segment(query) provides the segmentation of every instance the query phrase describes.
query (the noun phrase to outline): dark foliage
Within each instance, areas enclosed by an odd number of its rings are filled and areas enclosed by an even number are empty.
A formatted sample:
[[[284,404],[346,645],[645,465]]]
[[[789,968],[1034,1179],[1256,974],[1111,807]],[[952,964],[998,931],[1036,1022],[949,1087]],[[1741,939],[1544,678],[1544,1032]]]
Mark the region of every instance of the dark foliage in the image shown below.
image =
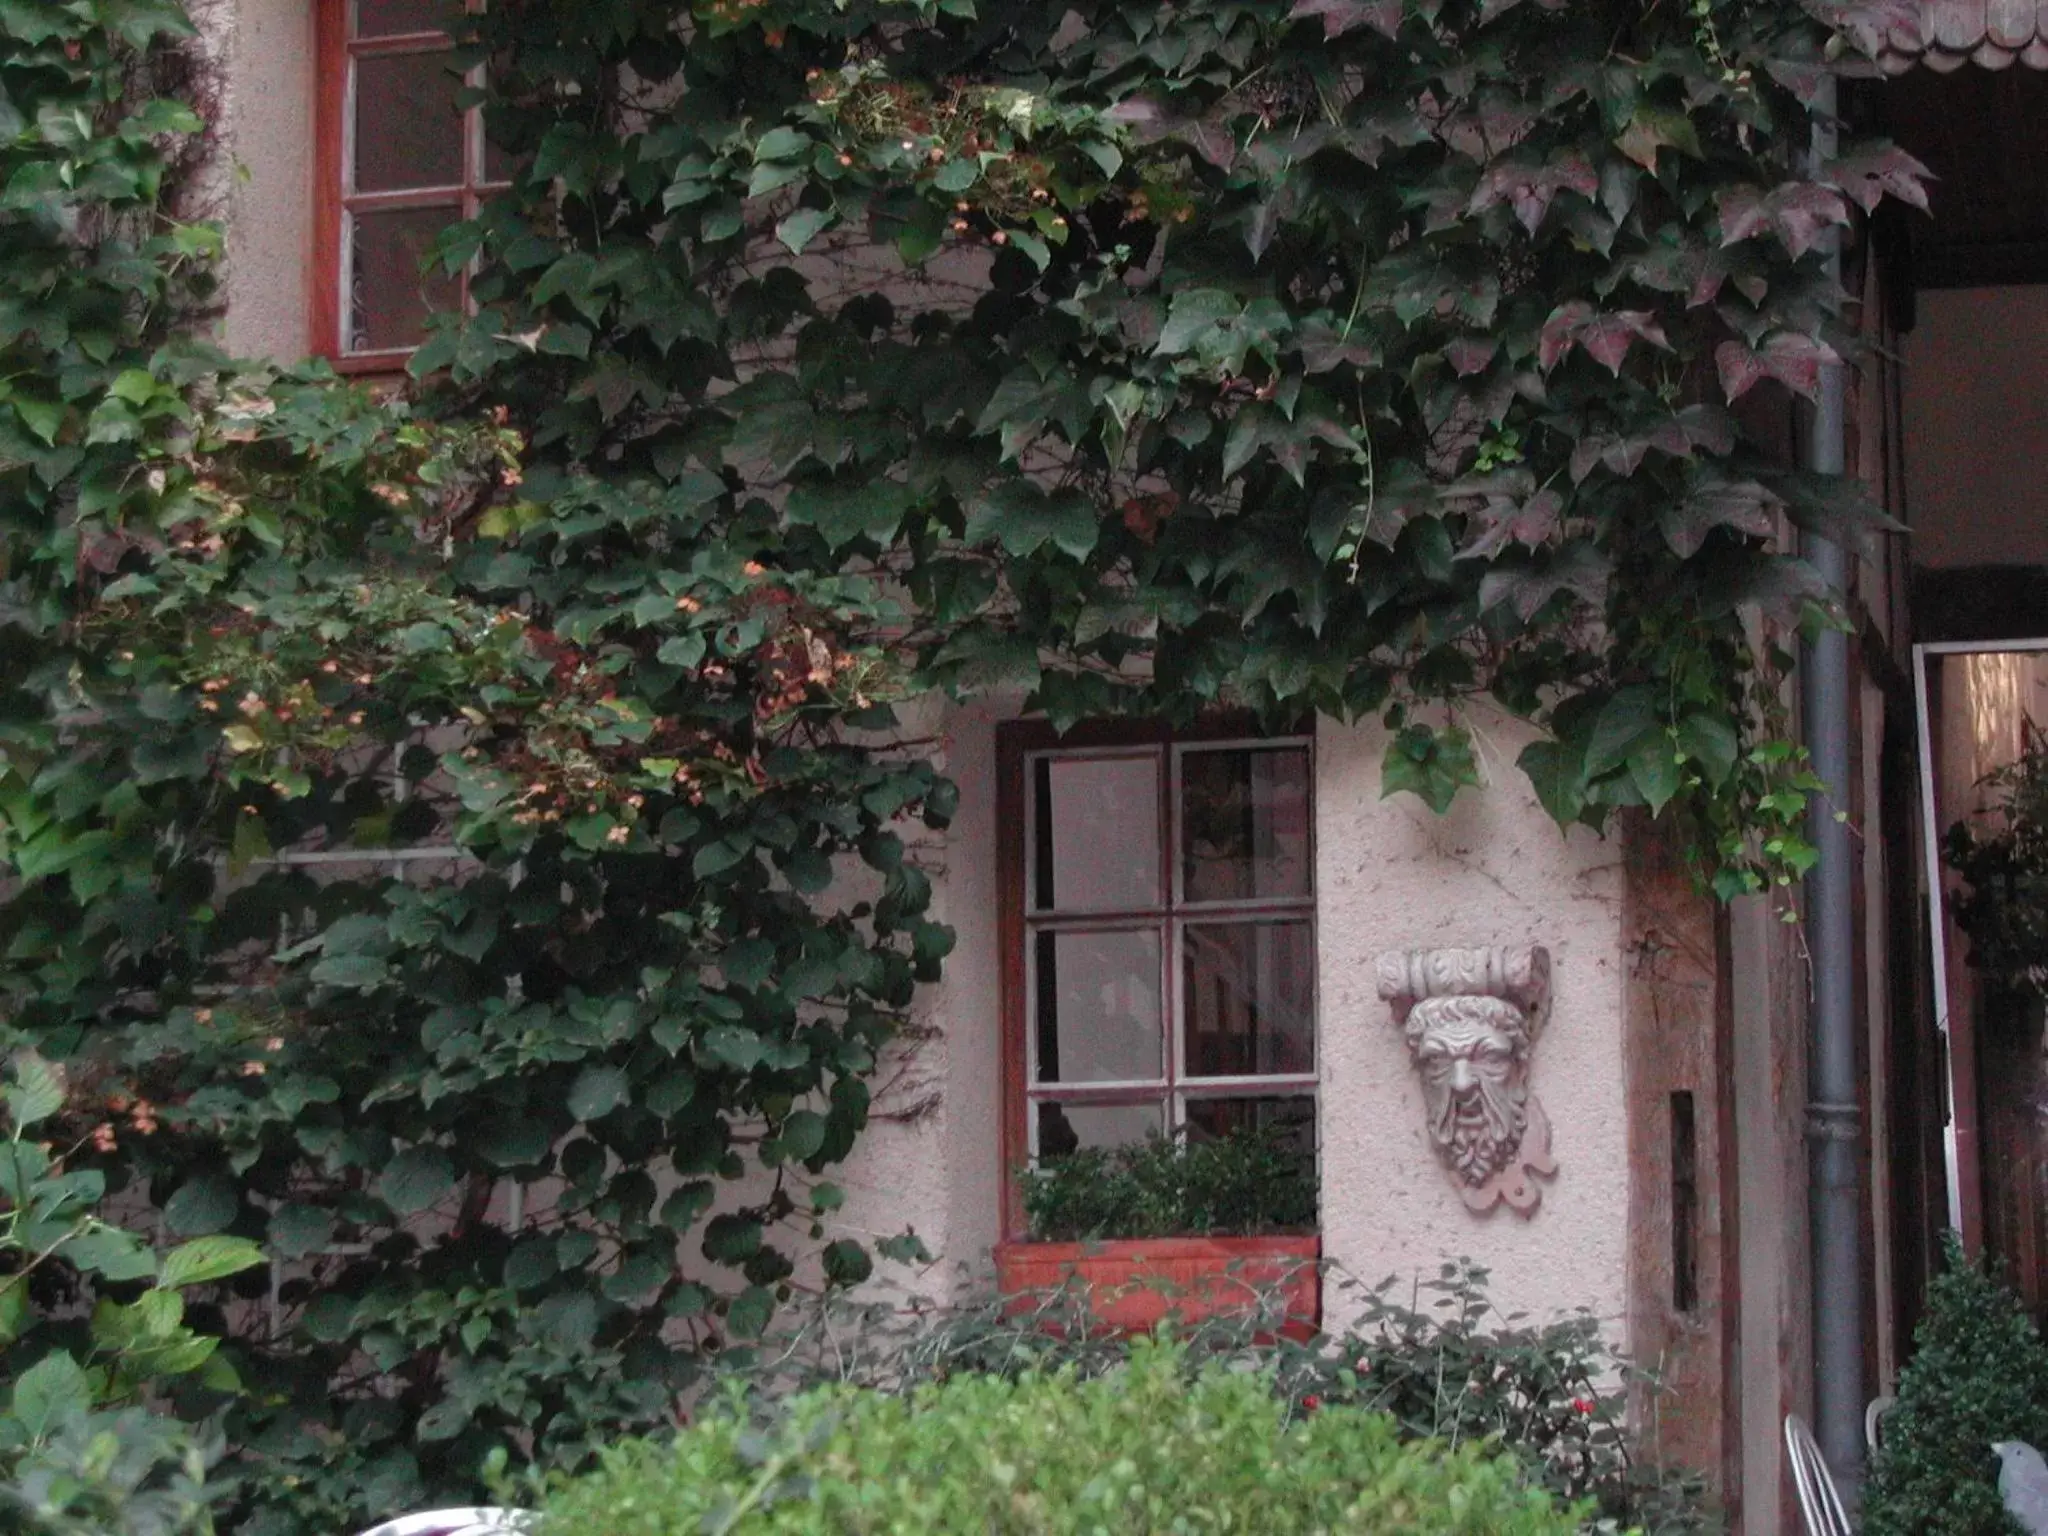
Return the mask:
[[[1318,1205],[1313,1155],[1285,1130],[1267,1129],[1206,1138],[1185,1133],[1112,1148],[1084,1148],[1021,1172],[1023,1202],[1032,1235],[1044,1241],[1215,1235],[1238,1236],[1313,1230]]]
[[[1945,1271],[1929,1288],[1926,1312],[1915,1334],[1913,1354],[1901,1378],[1896,1405],[1884,1420],[1881,1447],[1872,1464],[1866,1495],[1863,1529],[1871,1536],[2018,1536],[2020,1528],[2006,1512],[1997,1489],[1999,1464],[1991,1446],[2007,1439],[2048,1446],[2048,1346],[2010,1288],[1977,1263],[1966,1260],[1952,1237],[1947,1246]]]

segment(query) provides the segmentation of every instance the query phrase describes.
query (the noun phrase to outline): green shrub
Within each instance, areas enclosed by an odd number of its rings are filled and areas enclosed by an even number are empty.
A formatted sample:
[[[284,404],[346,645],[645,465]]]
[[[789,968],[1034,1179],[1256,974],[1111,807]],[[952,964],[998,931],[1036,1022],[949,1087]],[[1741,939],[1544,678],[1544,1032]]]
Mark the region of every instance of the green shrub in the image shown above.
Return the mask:
[[[1149,1532],[1191,1529],[1220,1533],[1372,1532],[1379,1536],[1568,1536],[1578,1524],[1512,1462],[1471,1447],[1403,1443],[1391,1418],[1344,1407],[1293,1419],[1277,1404],[1266,1378],[1213,1365],[1187,1380],[1179,1348],[1146,1342],[1123,1368],[1089,1380],[1070,1372],[1015,1378],[966,1375],[900,1397],[845,1387],[804,1394],[765,1427],[750,1421],[735,1400],[665,1445],[634,1442],[606,1452],[597,1473],[559,1485],[547,1504],[542,1536],[698,1536],[702,1533],[1016,1533]]]
[[[1297,1418],[1343,1406],[1387,1415],[1405,1440],[1497,1444],[1520,1460],[1527,1476],[1565,1502],[1590,1506],[1601,1530],[1635,1530],[1654,1536],[1700,1536],[1723,1528],[1696,1475],[1639,1458],[1627,1427],[1631,1392],[1657,1390],[1655,1381],[1609,1348],[1589,1313],[1540,1323],[1501,1314],[1487,1297],[1487,1271],[1460,1261],[1409,1288],[1386,1281],[1369,1288],[1338,1272],[1325,1275],[1326,1292],[1351,1325],[1302,1340],[1281,1333],[1286,1298],[1272,1290],[1253,1290],[1245,1310],[1203,1316],[1174,1328],[1182,1369],[1191,1377],[1215,1365],[1250,1372]],[[1114,1372],[1127,1363],[1135,1341],[1090,1327],[1086,1296],[1067,1287],[1029,1299],[985,1297],[922,1313],[825,1297],[760,1344],[733,1349],[720,1358],[724,1370],[759,1400],[783,1399],[824,1384],[854,1385],[900,1395],[968,1374],[1013,1378],[1064,1371],[1088,1378]]]
[[[1046,1160],[1022,1174],[1024,1207],[1033,1237],[1053,1241],[1212,1235],[1246,1235],[1313,1229],[1318,1215],[1312,1159],[1282,1127],[1212,1137],[1157,1137],[1115,1148],[1087,1148]]]
[[[66,1166],[66,1084],[56,1067],[23,1051],[9,1060],[4,1075],[4,1135],[0,1135],[0,1402],[0,1530],[43,1536],[210,1536],[219,1489],[208,1485],[208,1469],[218,1454],[218,1434],[148,1411],[143,1403],[190,1384],[219,1400],[239,1387],[234,1373],[216,1354],[218,1340],[186,1325],[183,1289],[218,1281],[262,1263],[256,1245],[235,1237],[203,1237],[159,1256],[142,1239],[97,1215],[105,1181],[99,1170]],[[89,1135],[104,1146],[112,1132],[103,1125]]]
[[[1945,1272],[1930,1287],[1926,1313],[1916,1331],[1914,1351],[1900,1381],[1896,1406],[1885,1420],[1882,1444],[1872,1466],[1866,1498],[1866,1536],[2016,1536],[2020,1528],[2005,1511],[1997,1490],[1998,1462],[1990,1446],[2007,1438],[2048,1445],[2048,1349],[2011,1290],[1978,1264],[1966,1260],[1951,1239]]]

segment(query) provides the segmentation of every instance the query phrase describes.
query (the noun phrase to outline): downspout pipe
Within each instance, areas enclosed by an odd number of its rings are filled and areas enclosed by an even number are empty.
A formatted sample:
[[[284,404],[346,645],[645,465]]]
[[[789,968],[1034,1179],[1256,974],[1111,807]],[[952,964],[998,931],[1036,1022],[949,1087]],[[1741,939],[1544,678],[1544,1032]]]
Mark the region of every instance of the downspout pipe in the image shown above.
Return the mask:
[[[1857,1503],[1864,1463],[1864,1380],[1862,1219],[1859,1156],[1861,1117],[1857,1075],[1854,922],[1856,864],[1850,829],[1844,817],[1851,774],[1850,731],[1852,678],[1848,634],[1831,628],[1805,641],[1800,659],[1802,716],[1813,772],[1829,789],[1814,799],[1807,832],[1819,858],[1805,879],[1807,943],[1811,967],[1806,1133],[1809,1155],[1815,1434],[1830,1470],[1851,1508]],[[1824,365],[1805,443],[1807,467],[1819,474],[1840,475],[1846,471],[1844,368]],[[1841,546],[1808,533],[1801,552],[1832,591],[1847,593],[1851,562]],[[1835,81],[1829,80],[1813,104],[1812,157],[1816,167],[1835,157],[1837,143]],[[1839,232],[1830,243],[1828,266],[1841,277]]]

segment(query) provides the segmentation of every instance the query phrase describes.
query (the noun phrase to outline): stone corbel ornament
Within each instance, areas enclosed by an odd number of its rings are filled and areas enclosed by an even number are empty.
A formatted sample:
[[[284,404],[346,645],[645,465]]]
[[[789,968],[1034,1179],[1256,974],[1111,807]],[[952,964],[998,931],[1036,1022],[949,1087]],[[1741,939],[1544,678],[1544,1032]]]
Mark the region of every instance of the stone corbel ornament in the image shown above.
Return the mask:
[[[1430,1139],[1469,1208],[1482,1212],[1503,1201],[1525,1216],[1535,1211],[1542,1194],[1532,1175],[1554,1176],[1549,1122],[1527,1086],[1530,1058],[1549,1006],[1550,955],[1542,946],[1513,948],[1443,949],[1387,953],[1377,960],[1378,991],[1402,1031],[1421,1080]]]

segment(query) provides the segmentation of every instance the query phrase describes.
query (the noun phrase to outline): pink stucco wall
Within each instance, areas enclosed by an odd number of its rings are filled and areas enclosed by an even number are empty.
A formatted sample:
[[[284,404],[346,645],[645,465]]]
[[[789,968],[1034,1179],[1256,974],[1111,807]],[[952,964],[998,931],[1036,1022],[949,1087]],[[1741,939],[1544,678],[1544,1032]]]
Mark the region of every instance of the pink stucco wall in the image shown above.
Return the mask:
[[[1619,1339],[1625,1300],[1628,1175],[1623,1058],[1619,851],[1584,830],[1561,835],[1512,761],[1530,736],[1521,723],[1483,712],[1469,719],[1480,738],[1488,783],[1440,818],[1411,796],[1380,798],[1381,730],[1323,724],[1317,743],[1318,929],[1323,1076],[1323,1230],[1326,1255],[1363,1282],[1432,1273],[1443,1260],[1470,1256],[1493,1271],[1493,1294],[1503,1308],[1545,1315],[1589,1306]],[[1529,1218],[1499,1206],[1484,1215],[1470,1212],[1437,1161],[1424,1132],[1421,1094],[1400,1032],[1377,994],[1372,961],[1388,949],[1545,944],[1553,958],[1553,1006],[1533,1057],[1532,1089],[1551,1119],[1558,1174]]]

